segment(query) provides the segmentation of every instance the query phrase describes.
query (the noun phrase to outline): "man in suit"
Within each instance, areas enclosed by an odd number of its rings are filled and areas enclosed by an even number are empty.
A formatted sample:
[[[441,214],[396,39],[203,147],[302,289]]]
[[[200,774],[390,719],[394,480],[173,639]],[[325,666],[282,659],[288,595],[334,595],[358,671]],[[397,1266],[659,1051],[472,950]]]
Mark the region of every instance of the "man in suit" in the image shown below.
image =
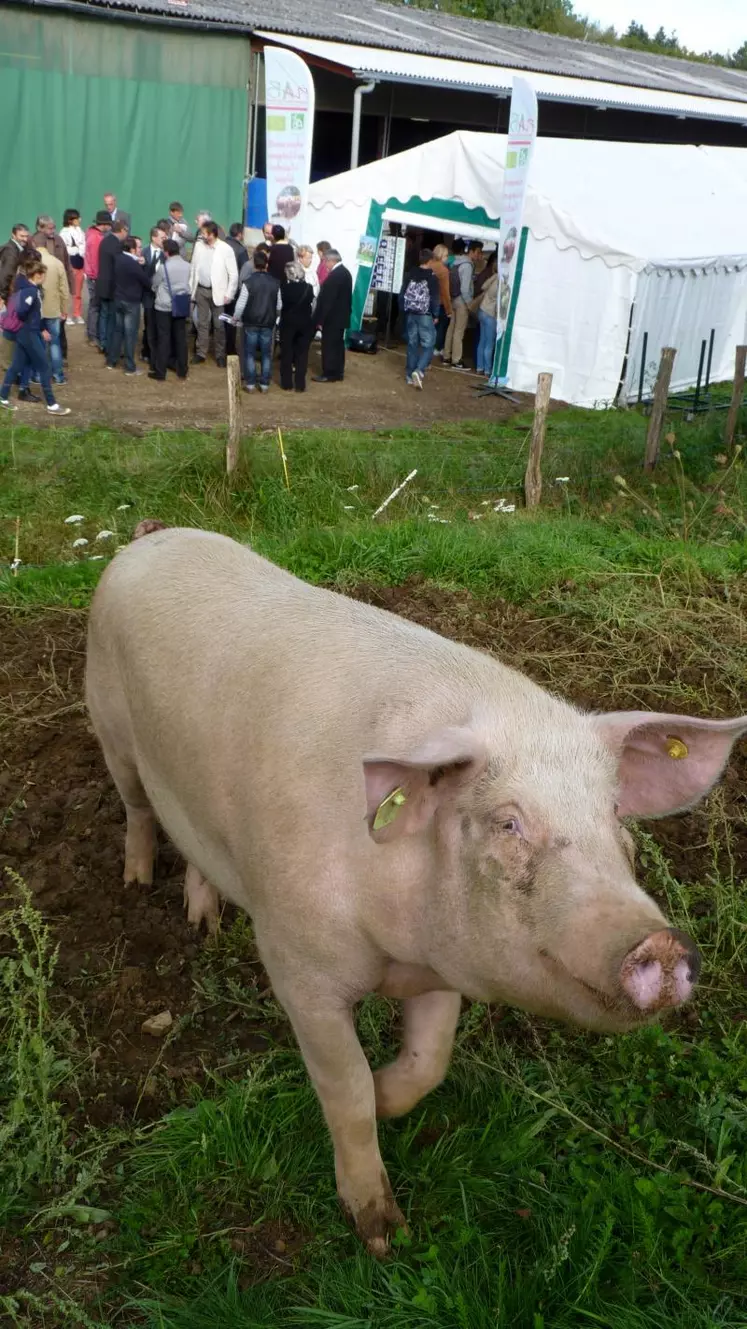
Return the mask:
[[[153,362],[157,340],[155,312],[155,297],[152,290],[145,290],[142,297],[143,319],[143,334],[141,350],[141,358]],[[143,250],[144,269],[152,280],[158,267],[165,259],[163,246],[167,235],[160,225],[151,228],[149,245]]]
[[[101,351],[106,353],[108,341],[114,328],[115,277],[114,270],[116,257],[122,252],[123,243],[129,233],[127,225],[121,218],[112,224],[111,230],[105,235],[100,244],[98,257],[99,261],[98,276],[96,282],[96,293],[99,305],[99,343]]]
[[[116,195],[110,192],[104,195],[104,207],[110,213],[113,224],[117,220],[122,221],[126,224],[127,232],[131,232],[131,215],[124,210],[118,207]]]
[[[337,250],[330,250],[327,256],[329,273],[320,291],[315,317],[322,330],[322,374],[314,377],[314,382],[334,382],[343,380],[345,363],[345,334],[350,322],[352,303],[352,276],[342,263],[341,256]]]

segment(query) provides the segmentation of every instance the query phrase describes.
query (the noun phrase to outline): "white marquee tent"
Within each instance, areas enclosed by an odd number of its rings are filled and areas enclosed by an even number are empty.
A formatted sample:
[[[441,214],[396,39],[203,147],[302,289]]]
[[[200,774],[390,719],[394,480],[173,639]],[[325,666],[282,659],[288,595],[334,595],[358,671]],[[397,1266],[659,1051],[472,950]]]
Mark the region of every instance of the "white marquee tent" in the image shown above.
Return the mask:
[[[626,395],[636,395],[646,332],[646,386],[650,386],[662,345],[678,348],[672,387],[681,388],[695,383],[702,340],[715,330],[711,381],[732,376],[735,345],[747,339],[747,151],[741,149],[539,138],[530,173],[524,219],[527,237],[512,334],[508,378],[515,389],[533,391],[540,370],[554,373],[553,395],[588,406],[610,402],[617,394],[624,365]],[[506,136],[459,131],[423,146],[311,185],[306,225],[314,242],[324,238],[337,246],[357,279],[353,321],[359,325],[371,270],[356,263],[361,236],[380,235],[388,220],[457,235],[498,239]]]

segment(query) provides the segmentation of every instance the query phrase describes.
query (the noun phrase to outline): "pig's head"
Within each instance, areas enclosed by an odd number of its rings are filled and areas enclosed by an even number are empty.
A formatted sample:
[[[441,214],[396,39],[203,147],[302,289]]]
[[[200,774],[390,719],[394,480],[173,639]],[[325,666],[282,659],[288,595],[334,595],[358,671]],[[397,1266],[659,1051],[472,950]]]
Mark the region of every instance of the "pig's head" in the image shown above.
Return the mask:
[[[421,882],[422,923],[428,946],[425,960],[452,986],[475,999],[504,1000],[536,1012],[609,1032],[629,1029],[689,999],[698,975],[700,960],[691,938],[670,926],[659,909],[635,882],[633,842],[621,819],[661,817],[689,808],[709,791],[722,772],[734,741],[747,730],[747,717],[720,722],[636,711],[586,716],[537,690],[522,725],[522,706],[509,722],[483,718],[435,732],[405,758],[371,757],[364,760],[369,832],[385,853],[405,855]]]

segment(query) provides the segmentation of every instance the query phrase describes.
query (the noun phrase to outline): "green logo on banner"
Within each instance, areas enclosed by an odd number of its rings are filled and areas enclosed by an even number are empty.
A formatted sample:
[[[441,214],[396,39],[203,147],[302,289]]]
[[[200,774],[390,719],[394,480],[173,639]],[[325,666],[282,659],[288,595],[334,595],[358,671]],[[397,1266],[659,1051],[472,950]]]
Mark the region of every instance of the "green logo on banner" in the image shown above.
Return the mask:
[[[506,169],[514,169],[517,165],[517,153],[514,151],[508,151],[506,155]]]
[[[290,127],[292,131],[297,131],[302,132],[304,128],[305,118],[304,113],[300,113],[292,113],[290,119]]]
[[[268,115],[266,123],[267,129],[271,131],[278,131],[283,132],[286,128],[286,116],[281,114],[282,115]]]

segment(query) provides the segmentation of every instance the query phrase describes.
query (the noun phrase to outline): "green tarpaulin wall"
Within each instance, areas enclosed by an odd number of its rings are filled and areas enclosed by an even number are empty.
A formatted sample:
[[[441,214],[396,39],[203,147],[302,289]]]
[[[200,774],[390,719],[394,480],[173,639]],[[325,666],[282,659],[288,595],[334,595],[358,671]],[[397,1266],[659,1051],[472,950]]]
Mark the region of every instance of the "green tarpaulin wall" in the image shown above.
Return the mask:
[[[208,209],[224,225],[241,218],[246,139],[250,43],[242,37],[188,32],[109,19],[87,19],[0,5],[0,243],[17,220],[33,226],[38,213],[50,213],[61,227],[64,208],[80,208],[84,226],[91,222],[106,190],[116,193],[121,206],[132,214],[134,231],[146,240],[149,227],[166,213],[173,198],[182,201],[190,221],[198,209]]]

